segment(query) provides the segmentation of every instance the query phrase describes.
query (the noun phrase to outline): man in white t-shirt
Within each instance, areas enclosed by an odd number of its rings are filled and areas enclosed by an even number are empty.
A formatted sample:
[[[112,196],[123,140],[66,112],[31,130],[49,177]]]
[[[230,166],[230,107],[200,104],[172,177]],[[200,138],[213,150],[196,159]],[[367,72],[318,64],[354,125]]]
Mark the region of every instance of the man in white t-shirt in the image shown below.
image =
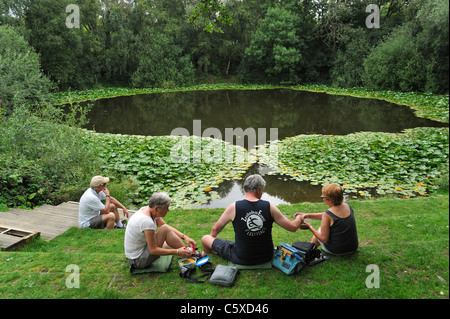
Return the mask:
[[[80,199],[79,204],[79,226],[82,228],[106,229],[121,228],[125,228],[121,222],[117,206],[122,207],[124,216],[128,217],[128,211],[124,205],[114,198],[110,196],[109,190],[105,187],[109,181],[109,177],[95,176],[91,179],[90,186],[84,193]],[[105,204],[101,203],[105,199]]]
[[[192,245],[196,247],[197,243],[192,239],[164,222],[162,218],[168,213],[171,199],[165,192],[157,192],[152,195],[149,201],[149,206],[143,207],[133,214],[129,220],[126,229],[124,243],[125,255],[129,262],[131,267],[140,269],[149,267],[152,263],[162,255],[176,255],[182,257],[188,257],[192,254],[184,244],[182,240],[185,240],[187,245]]]

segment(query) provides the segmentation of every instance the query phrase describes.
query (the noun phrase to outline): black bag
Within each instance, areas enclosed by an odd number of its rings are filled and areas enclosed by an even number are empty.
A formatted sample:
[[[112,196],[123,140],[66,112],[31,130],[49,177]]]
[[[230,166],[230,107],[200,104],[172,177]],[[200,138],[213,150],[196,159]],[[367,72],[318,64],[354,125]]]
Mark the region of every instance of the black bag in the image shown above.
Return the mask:
[[[327,256],[323,255],[321,251],[317,248],[315,244],[310,242],[293,242],[292,246],[300,251],[306,265],[311,266],[312,266],[319,263],[329,259],[329,256]]]
[[[180,272],[179,276],[190,282],[195,283],[202,283],[206,282],[210,278],[214,271],[214,267],[212,263],[211,262],[207,262],[201,266],[195,266],[195,264],[185,264],[180,266]],[[200,269],[203,273],[203,274],[196,277],[193,277],[194,273],[196,272],[196,268],[200,268]]]

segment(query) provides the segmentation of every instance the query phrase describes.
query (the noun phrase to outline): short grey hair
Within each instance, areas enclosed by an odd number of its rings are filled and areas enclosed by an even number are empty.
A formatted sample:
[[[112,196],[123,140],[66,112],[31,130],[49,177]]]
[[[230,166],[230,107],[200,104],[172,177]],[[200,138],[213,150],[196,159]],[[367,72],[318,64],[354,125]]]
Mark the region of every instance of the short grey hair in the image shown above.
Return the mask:
[[[172,199],[169,196],[169,195],[164,192],[157,192],[153,193],[149,200],[149,207],[151,208],[160,207],[158,208],[163,208],[169,205],[170,204]]]
[[[255,175],[251,175],[246,178],[244,184],[244,191],[247,192],[255,192],[258,190],[263,189],[266,185],[266,183],[264,179],[258,174],[253,174]]]

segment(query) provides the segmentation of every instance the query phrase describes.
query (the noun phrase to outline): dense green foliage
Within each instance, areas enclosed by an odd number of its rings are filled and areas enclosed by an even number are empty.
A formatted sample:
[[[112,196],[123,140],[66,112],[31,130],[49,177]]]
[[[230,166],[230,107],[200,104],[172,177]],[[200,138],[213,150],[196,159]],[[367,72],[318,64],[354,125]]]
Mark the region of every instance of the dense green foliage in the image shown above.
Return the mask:
[[[245,50],[246,66],[247,70],[243,73],[246,77],[250,76],[249,82],[261,82],[284,83],[294,84],[305,78],[301,79],[300,75],[305,68],[307,63],[305,53],[307,47],[305,36],[315,30],[305,23],[300,15],[295,12],[298,8],[293,12],[280,6],[269,9],[252,38],[249,47]],[[269,80],[262,80],[268,77]]]
[[[35,51],[11,26],[0,26],[0,108],[10,108],[14,105],[30,104],[34,104],[42,101],[51,87],[51,84],[47,77],[41,72],[39,58]]]
[[[374,1],[310,1],[229,0],[223,3],[216,0],[146,0],[124,1],[90,0],[44,0],[30,1],[8,0],[0,4],[0,25],[10,25],[18,31],[38,53],[43,71],[60,89],[80,89],[112,83],[130,87],[169,87],[191,85],[204,75],[235,76],[245,83],[295,84],[316,83],[337,85],[343,87],[363,86],[373,89],[448,93],[449,51],[448,0],[378,1],[380,20],[379,28],[370,28],[365,24],[370,14],[365,8]],[[79,5],[80,28],[70,28],[65,25],[73,12],[65,12],[69,4]],[[5,102],[10,97],[1,96]]]
[[[418,128],[409,130],[402,134],[382,133],[357,133],[343,136],[302,135],[286,139],[278,143],[279,149],[278,163],[274,163],[263,159],[262,162],[276,169],[274,173],[286,174],[294,179],[301,181],[306,180],[316,184],[336,183],[343,186],[345,193],[354,194],[370,197],[372,193],[376,195],[396,194],[406,197],[417,195],[427,196],[426,191],[434,189],[438,178],[446,178],[448,187],[449,141],[449,129]]]
[[[0,122],[0,203],[12,207],[23,206],[32,207],[43,203],[59,201],[73,190],[77,195],[81,185],[93,175],[99,168],[99,162],[93,159],[93,148],[81,129],[76,128],[79,117],[84,117],[75,109],[68,115],[63,115],[54,110],[43,109],[39,111],[40,116],[33,114],[23,106],[15,109],[14,113]],[[71,123],[72,126],[60,123]]]

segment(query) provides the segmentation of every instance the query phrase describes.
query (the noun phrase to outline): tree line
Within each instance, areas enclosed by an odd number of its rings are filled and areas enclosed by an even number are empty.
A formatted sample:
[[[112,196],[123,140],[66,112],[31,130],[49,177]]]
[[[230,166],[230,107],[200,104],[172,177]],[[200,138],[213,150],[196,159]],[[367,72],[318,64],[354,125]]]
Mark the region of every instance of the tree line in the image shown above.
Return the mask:
[[[448,93],[449,55],[449,0],[364,0],[358,1],[334,0],[80,0],[3,0],[0,5],[0,103],[9,104],[40,100],[42,94],[52,90],[85,89],[101,85],[117,85],[135,87],[171,87],[192,85],[207,75],[233,77],[242,83],[265,84],[300,84],[319,83],[342,87],[365,87],[370,89]],[[73,4],[79,9],[79,27],[68,27],[66,22],[74,12],[66,9]],[[368,27],[367,21],[369,14],[378,14],[380,24],[376,27]],[[378,9],[377,12],[366,12],[369,5]]]

